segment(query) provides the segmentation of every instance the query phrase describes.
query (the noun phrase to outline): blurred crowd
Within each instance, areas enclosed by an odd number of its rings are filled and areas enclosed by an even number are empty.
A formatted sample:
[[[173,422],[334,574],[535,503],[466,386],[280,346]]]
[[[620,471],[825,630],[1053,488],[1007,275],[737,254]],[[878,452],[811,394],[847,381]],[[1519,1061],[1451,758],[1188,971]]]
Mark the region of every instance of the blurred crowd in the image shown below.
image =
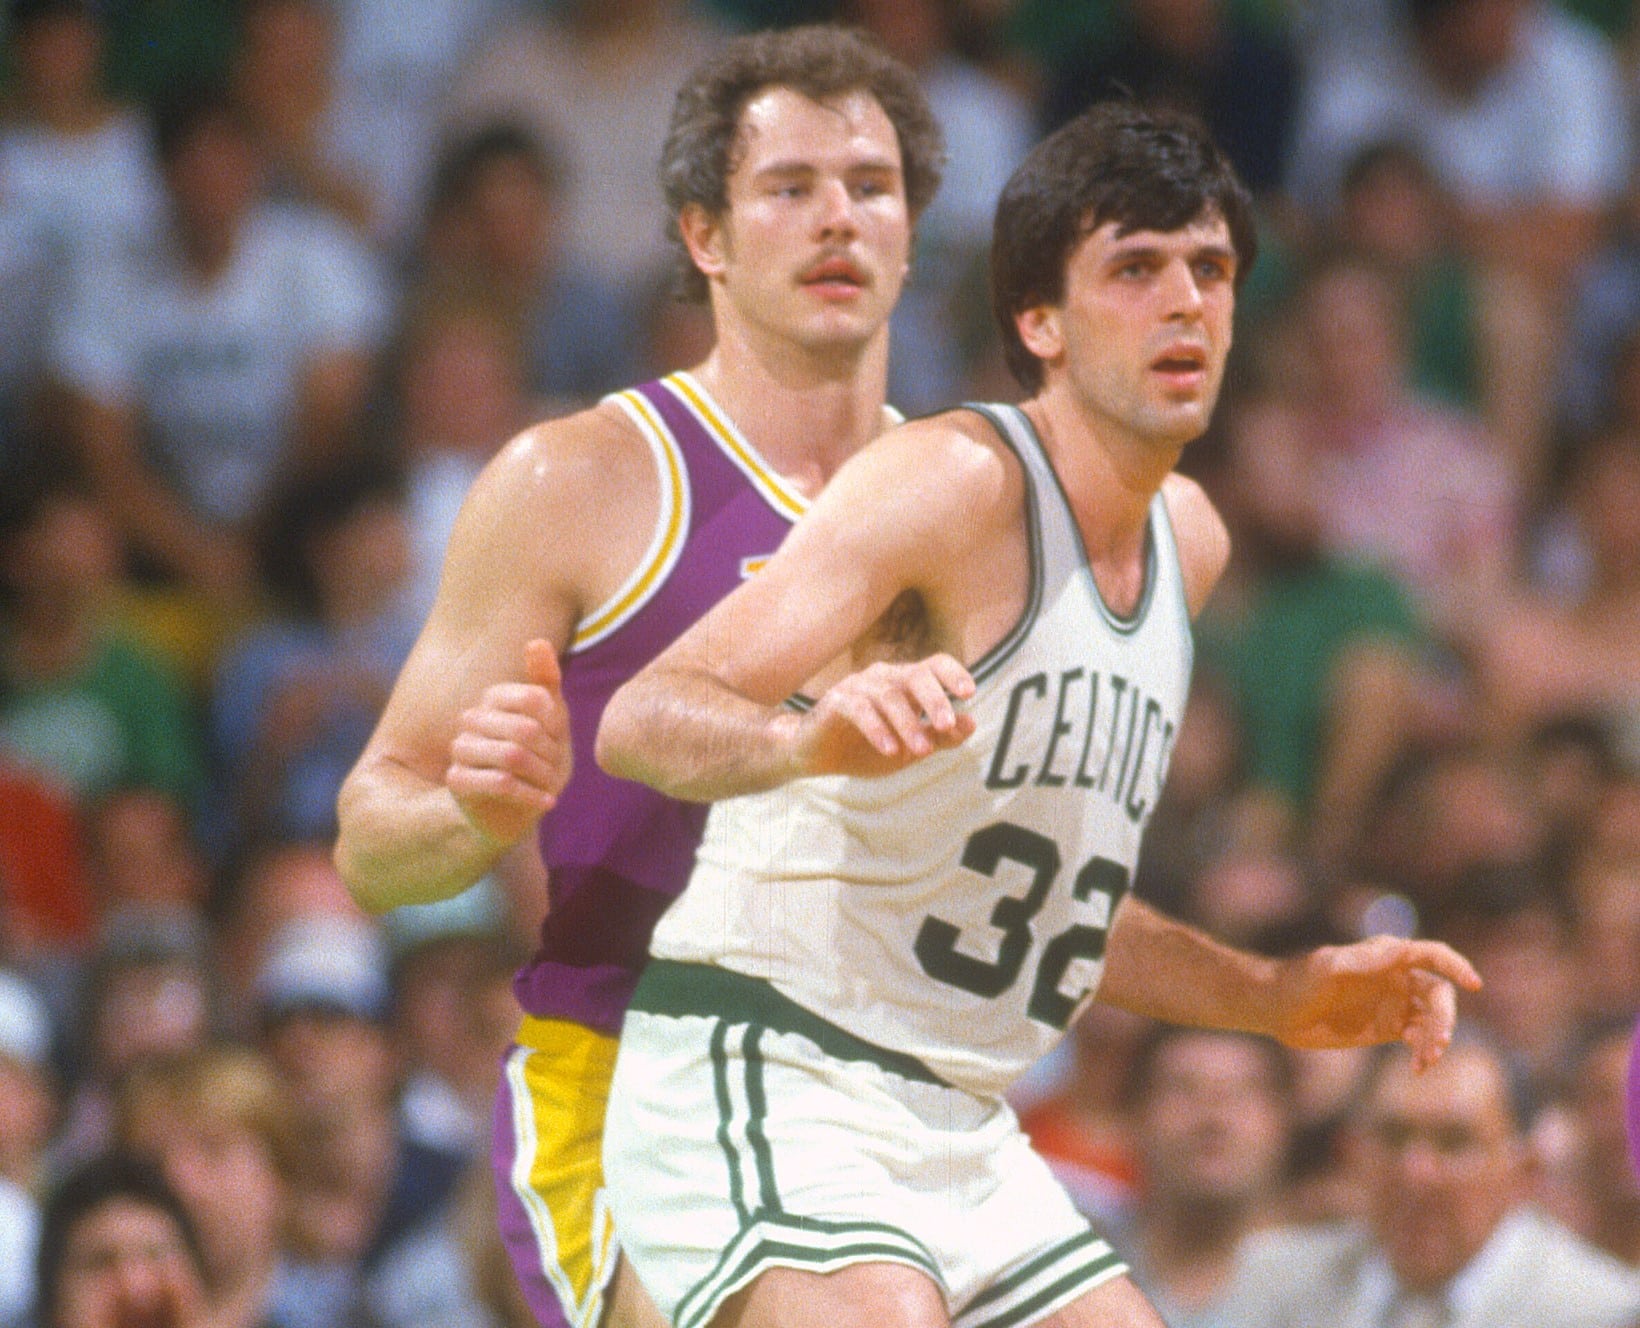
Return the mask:
[[[1622,1074],[1640,994],[1640,19],[1629,0],[113,0],[109,0],[11,0],[4,12],[0,137],[0,1326],[30,1322],[38,1246],[48,1328],[103,1324],[69,1286],[88,1193],[118,1193],[176,1239],[179,1328],[528,1328],[495,1234],[487,1159],[493,1082],[516,1019],[508,981],[544,906],[538,871],[522,861],[454,901],[367,919],[329,864],[335,797],[429,605],[456,506],[486,457],[526,422],[699,359],[711,330],[701,309],[676,302],[654,166],[677,83],[727,32],[823,18],[864,25],[923,76],[949,142],[946,184],[921,221],[912,278],[894,322],[890,399],[908,412],[1017,395],[1001,363],[985,288],[989,214],[1002,181],[1034,140],[1100,96],[1131,95],[1188,106],[1208,121],[1256,194],[1263,252],[1238,309],[1237,348],[1214,428],[1185,457],[1232,527],[1232,568],[1199,626],[1195,689],[1135,888],[1225,939],[1273,954],[1384,931],[1453,942],[1485,977],[1443,1080],[1368,1055],[1299,1053],[1223,1035],[1173,1035],[1097,1006],[1017,1093],[1031,1135],[1181,1326],[1251,1328],[1291,1321],[1244,1293],[1251,1269],[1333,1268],[1301,1223],[1358,1223],[1383,1257],[1468,1259],[1493,1233],[1541,1221],[1591,1260],[1579,1285],[1640,1274],[1640,1191],[1623,1157]]]

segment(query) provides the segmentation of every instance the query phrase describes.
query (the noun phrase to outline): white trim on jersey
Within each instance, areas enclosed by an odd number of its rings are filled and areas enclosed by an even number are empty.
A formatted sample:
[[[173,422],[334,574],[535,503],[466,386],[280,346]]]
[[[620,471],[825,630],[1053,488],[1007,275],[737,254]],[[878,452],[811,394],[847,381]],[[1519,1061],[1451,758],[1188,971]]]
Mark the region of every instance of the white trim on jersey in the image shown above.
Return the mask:
[[[656,462],[660,483],[660,506],[651,543],[637,566],[610,598],[577,624],[570,645],[570,652],[584,650],[609,636],[638,612],[662,586],[684,551],[691,513],[691,492],[682,450],[651,403],[633,388],[610,398],[623,409],[646,440]]]
[[[806,512],[810,504],[809,499],[792,485],[760,454],[691,374],[679,371],[662,382],[698,420],[724,453],[746,476],[771,507],[793,522]]]

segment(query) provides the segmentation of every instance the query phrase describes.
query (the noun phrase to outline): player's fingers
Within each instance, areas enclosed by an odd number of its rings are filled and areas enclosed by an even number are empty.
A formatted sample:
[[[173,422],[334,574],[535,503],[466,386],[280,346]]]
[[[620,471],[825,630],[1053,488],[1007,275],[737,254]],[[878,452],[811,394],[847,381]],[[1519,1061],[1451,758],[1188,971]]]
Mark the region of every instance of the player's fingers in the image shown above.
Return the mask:
[[[547,788],[523,778],[506,769],[492,766],[477,766],[453,762],[446,773],[445,784],[459,801],[482,800],[524,809],[545,810],[556,800],[554,794]]]
[[[525,644],[525,677],[529,683],[545,688],[556,697],[561,696],[561,676],[557,654],[551,643],[541,638],[535,638]]]
[[[564,705],[555,692],[532,682],[498,682],[486,689],[478,708],[482,710],[508,710],[530,716],[543,725],[554,715],[563,715]]]
[[[454,771],[498,771],[530,787],[555,794],[562,785],[561,763],[548,759],[540,752],[520,743],[473,733],[461,733],[452,743],[450,769]]]
[[[884,756],[897,756],[902,749],[894,730],[881,713],[871,697],[840,686],[826,696],[817,715],[817,722],[825,725],[834,721],[844,723],[860,734],[876,750]]]
[[[1466,958],[1446,944],[1430,940],[1418,940],[1405,943],[1403,962],[1410,967],[1438,975],[1466,990],[1477,991],[1483,985],[1480,975]]]
[[[1449,981],[1414,972],[1409,1015],[1402,1037],[1414,1054],[1416,1069],[1426,1069],[1437,1061],[1450,1043],[1456,1027],[1456,991]]]
[[[959,746],[971,736],[977,727],[974,717],[964,712],[957,712],[950,728],[944,731],[924,729],[932,739],[934,747],[939,750],[948,750]]]
[[[924,662],[947,693],[959,700],[969,700],[975,693],[976,685],[971,674],[962,664],[949,654],[941,653],[929,657]]]
[[[567,726],[560,717],[551,713],[538,713],[535,708],[511,709],[482,706],[468,709],[462,713],[460,732],[485,738],[514,743],[538,752],[549,758],[557,756],[567,745]]]
[[[907,684],[908,678],[892,679],[886,685],[874,689],[869,698],[878,713],[893,732],[902,749],[916,755],[926,755],[933,750],[932,740],[924,730],[921,705],[915,702]]]
[[[926,719],[928,726],[937,734],[947,733],[954,727],[957,711],[944,685],[931,668],[917,668],[908,675],[907,682],[915,705]]]

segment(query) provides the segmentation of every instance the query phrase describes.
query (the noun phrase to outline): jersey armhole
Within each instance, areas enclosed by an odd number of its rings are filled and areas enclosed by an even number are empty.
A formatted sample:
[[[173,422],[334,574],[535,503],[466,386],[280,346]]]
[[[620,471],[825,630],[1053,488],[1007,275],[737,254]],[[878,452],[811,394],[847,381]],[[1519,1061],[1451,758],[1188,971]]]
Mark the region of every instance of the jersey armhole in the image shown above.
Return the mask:
[[[570,653],[581,651],[603,640],[628,621],[657,593],[681,555],[689,527],[691,506],[687,470],[682,451],[653,406],[634,388],[610,397],[624,412],[644,439],[655,462],[659,487],[659,501],[654,531],[644,555],[625,580],[606,601],[576,624],[569,646]]]
[[[1022,413],[1013,407],[969,402],[960,407],[984,419],[1015,457],[1022,470],[1027,538],[1028,578],[1026,601],[1017,620],[1007,633],[971,666],[970,672],[977,683],[994,674],[1023,643],[1042,608],[1045,584],[1045,568],[1041,518],[1037,487],[1021,441],[1012,431],[1016,428],[1028,430],[1030,426]]]

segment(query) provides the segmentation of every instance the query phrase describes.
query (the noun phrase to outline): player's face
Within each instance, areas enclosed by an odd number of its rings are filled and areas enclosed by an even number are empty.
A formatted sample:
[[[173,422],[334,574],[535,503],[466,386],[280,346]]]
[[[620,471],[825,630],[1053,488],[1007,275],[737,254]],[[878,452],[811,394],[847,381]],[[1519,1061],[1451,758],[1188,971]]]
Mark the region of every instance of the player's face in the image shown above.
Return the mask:
[[[1044,315],[1052,321],[1058,353],[1047,359],[1048,382],[1060,379],[1097,418],[1139,441],[1179,447],[1204,432],[1216,401],[1231,340],[1236,259],[1226,222],[1215,214],[1176,231],[1119,233],[1114,222],[1097,228],[1074,249],[1067,265],[1064,305]]]
[[[858,91],[819,103],[787,88],[773,88],[750,100],[743,113],[739,157],[728,181],[728,209],[716,227],[721,267],[721,314],[812,349],[859,347],[881,332],[900,292],[909,259],[911,232],[897,135],[886,113],[871,95]]]

